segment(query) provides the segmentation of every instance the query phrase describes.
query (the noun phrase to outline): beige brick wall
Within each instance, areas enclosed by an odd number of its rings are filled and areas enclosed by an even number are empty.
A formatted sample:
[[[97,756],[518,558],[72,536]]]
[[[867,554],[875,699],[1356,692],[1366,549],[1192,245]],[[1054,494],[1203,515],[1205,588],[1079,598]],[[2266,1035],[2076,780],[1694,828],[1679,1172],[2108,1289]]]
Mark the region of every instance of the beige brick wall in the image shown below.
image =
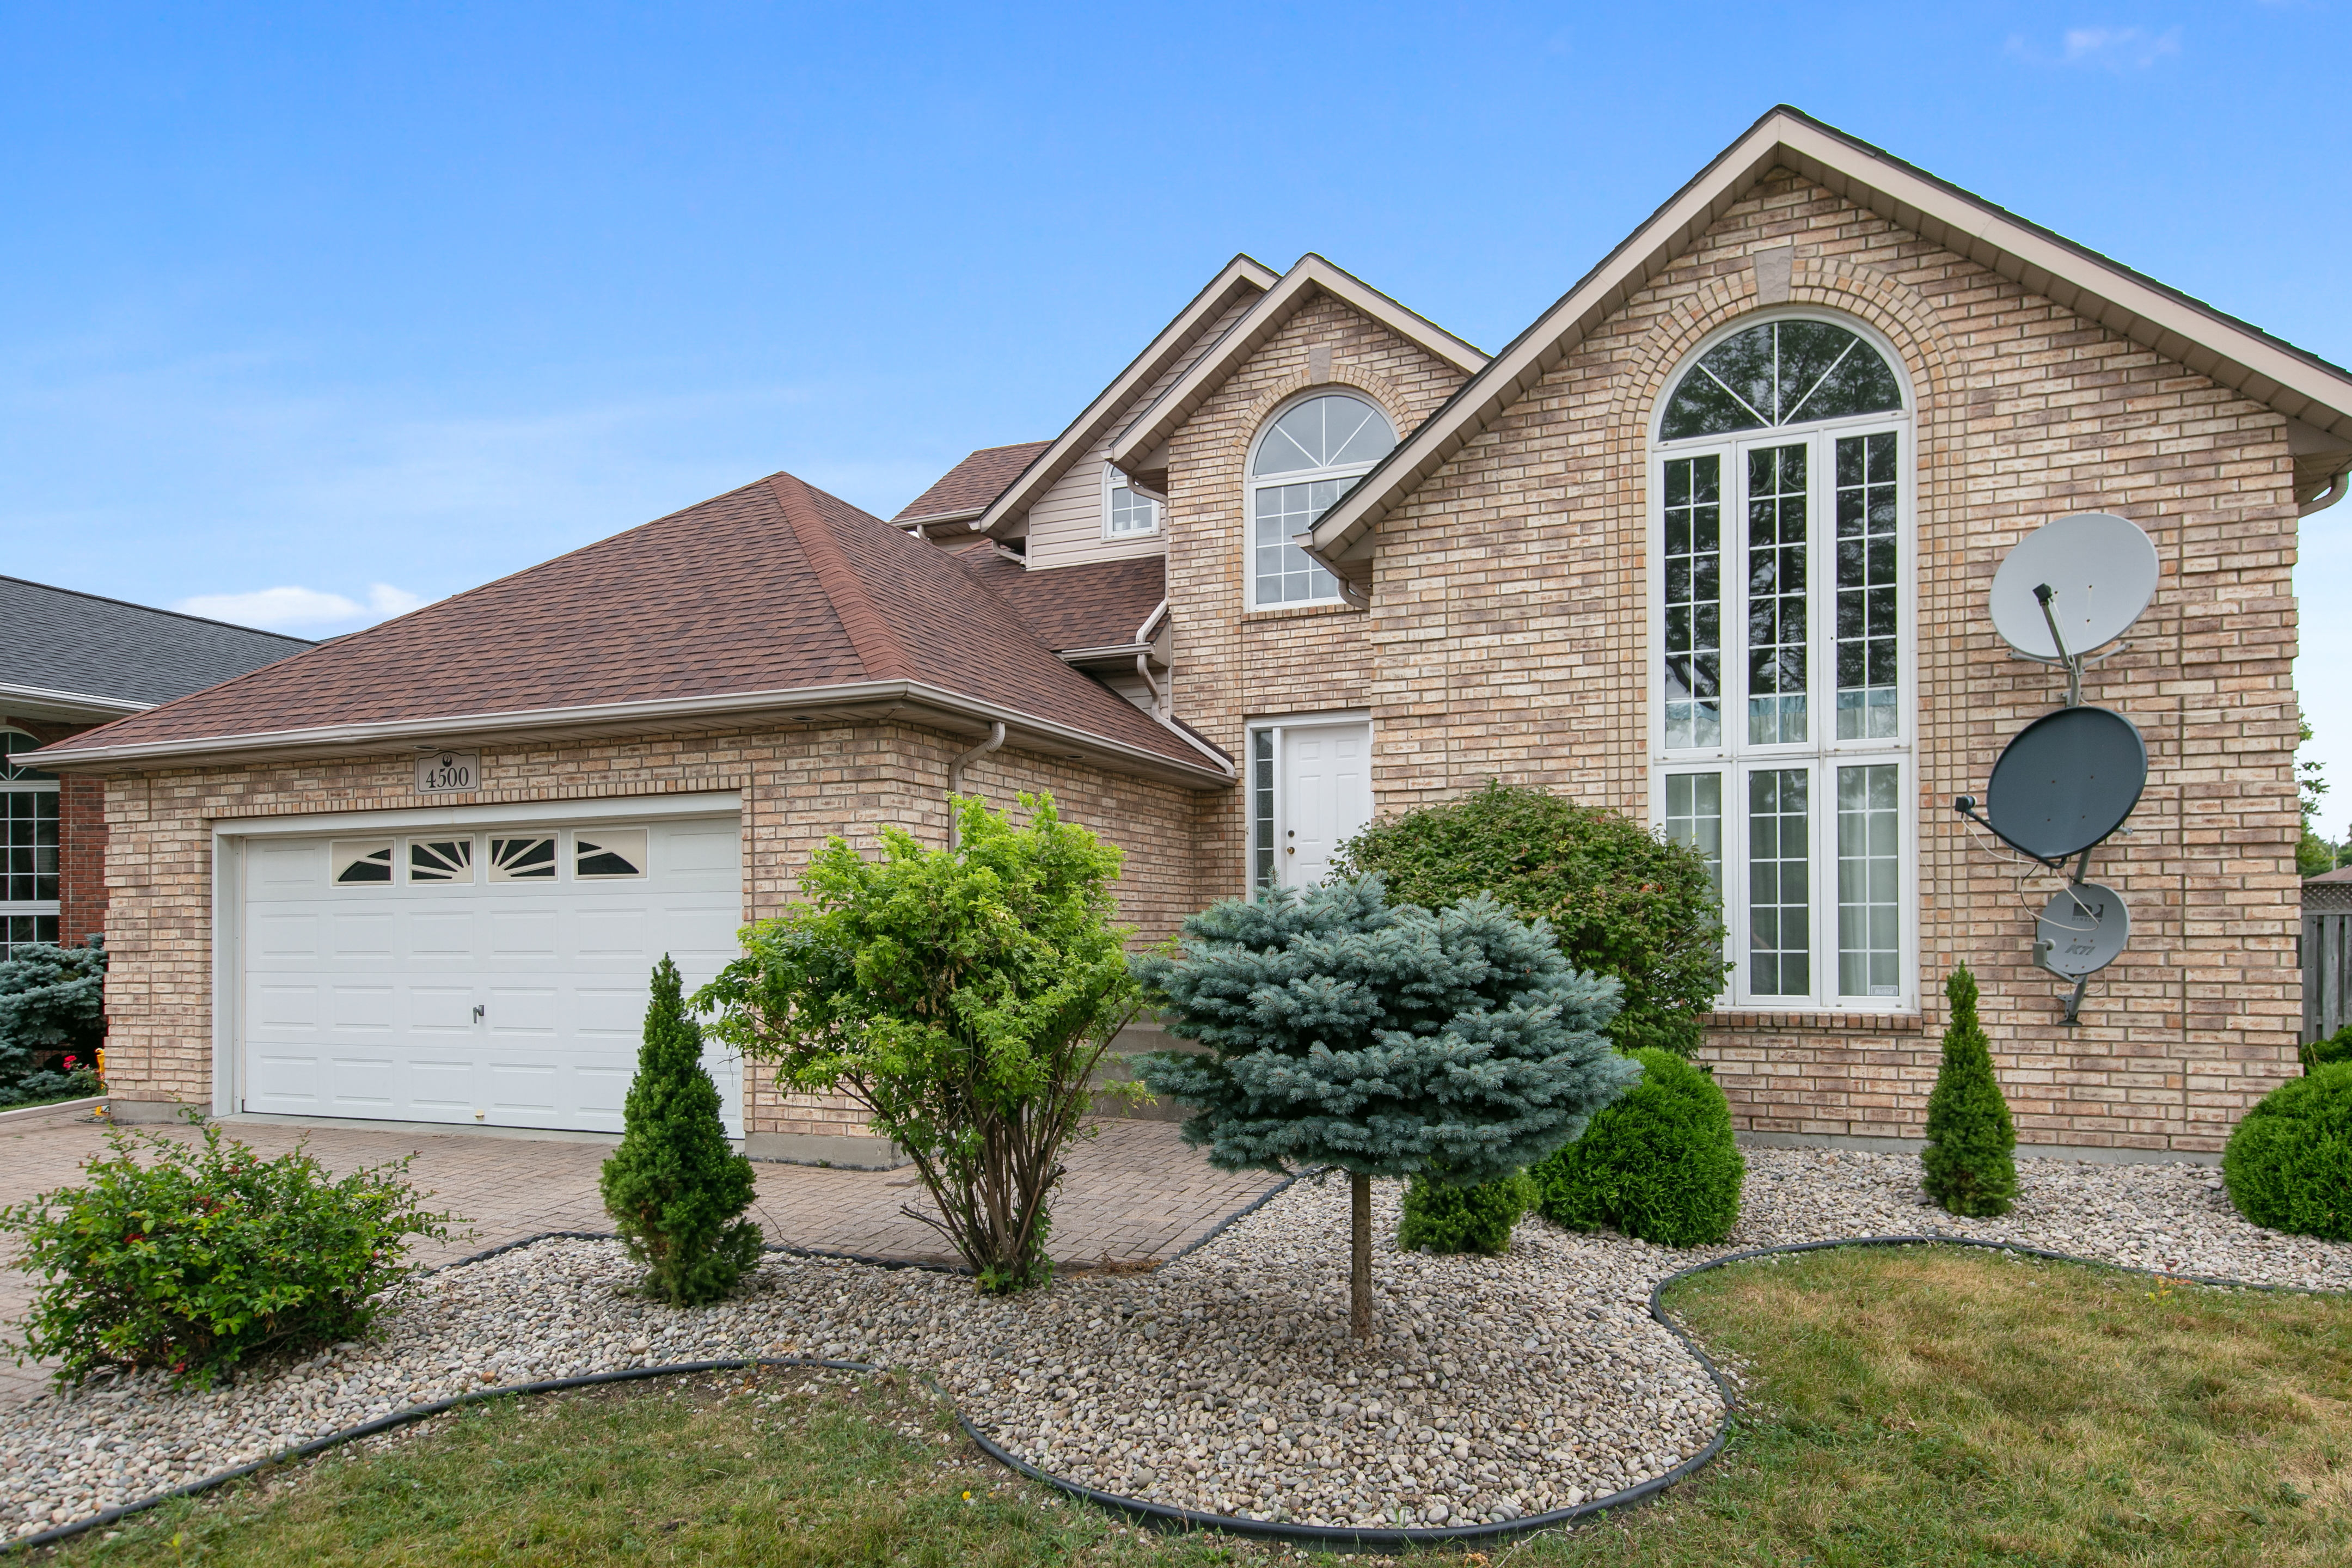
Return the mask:
[[[1779,1015],[1715,1021],[1706,1051],[1751,1130],[1916,1137],[1937,1062],[1943,974],[1963,960],[1979,973],[1997,1062],[2025,1141],[2196,1151],[2216,1150],[2242,1108],[2291,1071],[2296,1011],[2293,654],[2294,518],[2282,418],[1785,173],[1769,179],[1382,524],[1368,644],[1344,668],[1368,689],[1377,727],[1375,792],[1383,811],[1464,792],[1492,773],[1647,816],[1646,428],[1671,369],[1705,335],[1757,307],[1751,251],[1794,244],[1793,304],[1843,310],[1877,327],[1904,354],[1916,387],[1921,1017],[1895,1021]],[[2094,982],[2079,1028],[2061,1027],[2059,986],[2028,963],[2032,928],[2007,872],[1968,838],[1948,803],[1981,786],[2004,742],[2063,695],[2056,678],[2009,655],[1984,620],[1984,592],[2003,551],[2039,522],[2083,509],[2119,511],[2147,530],[2163,561],[2158,600],[2086,690],[2135,720],[2150,747],[2151,781],[2132,828],[2094,857],[2093,873],[2127,896],[2136,933],[2124,959]]]
[[[1169,588],[1175,655],[1175,710],[1186,721],[1240,760],[1250,719],[1360,709],[1370,702],[1373,675],[1365,613],[1336,604],[1251,612],[1244,609],[1244,468],[1250,442],[1278,405],[1318,384],[1353,390],[1382,406],[1401,434],[1417,426],[1466,379],[1459,370],[1328,296],[1319,295],[1297,312],[1213,393],[1170,440]],[[1245,888],[1244,791],[1202,796],[1195,851],[1204,900],[1242,892]],[[1310,353],[1319,345],[1331,351],[1328,382],[1310,378]]]
[[[124,775],[109,779],[109,1084],[124,1100],[209,1103],[212,1068],[211,833],[218,821],[415,806],[411,756],[402,753]],[[877,824],[898,824],[931,842],[944,842],[947,765],[972,742],[900,724],[805,728],[483,749],[485,786],[470,804],[561,801],[729,790],[744,792],[744,910],[747,920],[767,917],[797,894],[797,878],[812,852],[832,834],[871,845]],[[1087,825],[1128,852],[1118,892],[1121,919],[1138,928],[1138,942],[1163,939],[1197,899],[1185,847],[1193,829],[1194,794],[1185,789],[1008,749],[968,768],[964,787],[1003,807],[1018,790],[1051,789],[1066,819]],[[840,1097],[782,1095],[756,1069],[745,1086],[747,1131],[864,1134],[863,1116]]]

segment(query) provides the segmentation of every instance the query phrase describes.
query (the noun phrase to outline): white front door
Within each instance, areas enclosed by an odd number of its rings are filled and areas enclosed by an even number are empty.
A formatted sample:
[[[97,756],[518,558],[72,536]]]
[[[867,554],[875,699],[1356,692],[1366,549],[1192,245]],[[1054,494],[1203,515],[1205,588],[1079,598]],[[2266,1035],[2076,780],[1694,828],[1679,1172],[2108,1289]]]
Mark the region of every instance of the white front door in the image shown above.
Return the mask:
[[[1302,888],[1318,885],[1329,875],[1331,859],[1340,845],[1370,821],[1372,808],[1369,771],[1370,723],[1352,723],[1283,727],[1279,733],[1280,788],[1276,840],[1276,875],[1282,886]]]
[[[689,993],[735,955],[742,903],[738,820],[730,816],[597,827],[446,829],[248,843],[244,879],[243,1109],[333,1117],[617,1131],[637,1056],[652,966],[667,952],[677,962]],[[708,1057],[730,1134],[740,1137],[741,1065],[714,1050]]]

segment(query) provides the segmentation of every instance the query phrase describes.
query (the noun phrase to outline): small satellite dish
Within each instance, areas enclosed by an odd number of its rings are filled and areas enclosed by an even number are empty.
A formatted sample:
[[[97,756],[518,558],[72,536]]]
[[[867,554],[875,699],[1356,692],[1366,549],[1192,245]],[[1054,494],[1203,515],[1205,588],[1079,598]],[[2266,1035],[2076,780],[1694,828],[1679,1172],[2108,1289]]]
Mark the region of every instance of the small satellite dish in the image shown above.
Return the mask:
[[[2083,513],[2058,519],[2034,531],[2011,549],[1998,570],[1990,595],[1990,612],[1998,633],[2021,654],[2046,662],[2084,656],[2121,636],[2147,608],[2158,585],[2159,567],[2155,547],[2145,532],[2129,520],[2110,514]],[[2047,617],[2036,591],[2050,590]],[[2051,636],[2053,620],[2064,644],[2063,650]]]
[[[2037,965],[2063,978],[2077,981],[2105,967],[2118,956],[2131,934],[2129,911],[2122,898],[2112,889],[2095,883],[2081,882],[2068,885],[2049,900],[2037,918],[2034,960]]]
[[[2005,843],[2052,865],[2099,844],[2119,828],[2136,806],[2147,782],[2147,765],[2145,743],[2130,721],[2100,707],[2078,706],[2058,709],[2033,721],[2011,740],[1992,769],[1985,802],[1985,822]]]

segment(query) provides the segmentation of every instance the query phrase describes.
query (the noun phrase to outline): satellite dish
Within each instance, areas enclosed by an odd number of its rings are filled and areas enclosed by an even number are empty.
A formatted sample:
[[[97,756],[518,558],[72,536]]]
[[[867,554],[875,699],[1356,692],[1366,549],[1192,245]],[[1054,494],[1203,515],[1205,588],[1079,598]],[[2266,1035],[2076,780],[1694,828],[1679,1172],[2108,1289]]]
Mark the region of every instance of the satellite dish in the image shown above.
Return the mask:
[[[2159,567],[2155,547],[2145,532],[2129,520],[2110,514],[2083,513],[2058,519],[2034,531],[2011,550],[1997,572],[1990,595],[1990,612],[1998,633],[2025,657],[2053,662],[2070,656],[2079,658],[2121,636],[2147,607],[2158,584]],[[2047,617],[2036,591],[2050,590]],[[2053,620],[2065,646],[2061,649],[2051,635]]]
[[[1993,768],[1984,802],[1987,825],[2003,840],[2025,854],[2053,864],[2094,847],[2114,833],[2134,810],[2147,782],[2147,765],[2145,744],[2131,721],[2109,710],[2088,705],[2058,709],[2033,721],[2011,741]]]
[[[2079,980],[2106,966],[2117,957],[2131,934],[2128,907],[2115,890],[2095,883],[2081,882],[2068,885],[2050,900],[2038,916],[2034,958],[2040,967],[2068,980]]]

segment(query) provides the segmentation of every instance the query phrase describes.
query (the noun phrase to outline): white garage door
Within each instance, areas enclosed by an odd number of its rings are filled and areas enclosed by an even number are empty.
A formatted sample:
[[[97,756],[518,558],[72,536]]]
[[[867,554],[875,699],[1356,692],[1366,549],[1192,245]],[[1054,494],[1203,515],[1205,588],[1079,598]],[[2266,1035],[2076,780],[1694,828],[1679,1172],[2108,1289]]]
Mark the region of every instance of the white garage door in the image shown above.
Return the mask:
[[[689,992],[735,955],[741,908],[738,821],[731,817],[584,827],[436,829],[300,840],[253,839],[245,850],[243,1108],[250,1111],[617,1132],[640,1042],[651,967],[666,952],[677,961]],[[740,1068],[713,1048],[709,1058],[730,1133],[740,1137]]]

